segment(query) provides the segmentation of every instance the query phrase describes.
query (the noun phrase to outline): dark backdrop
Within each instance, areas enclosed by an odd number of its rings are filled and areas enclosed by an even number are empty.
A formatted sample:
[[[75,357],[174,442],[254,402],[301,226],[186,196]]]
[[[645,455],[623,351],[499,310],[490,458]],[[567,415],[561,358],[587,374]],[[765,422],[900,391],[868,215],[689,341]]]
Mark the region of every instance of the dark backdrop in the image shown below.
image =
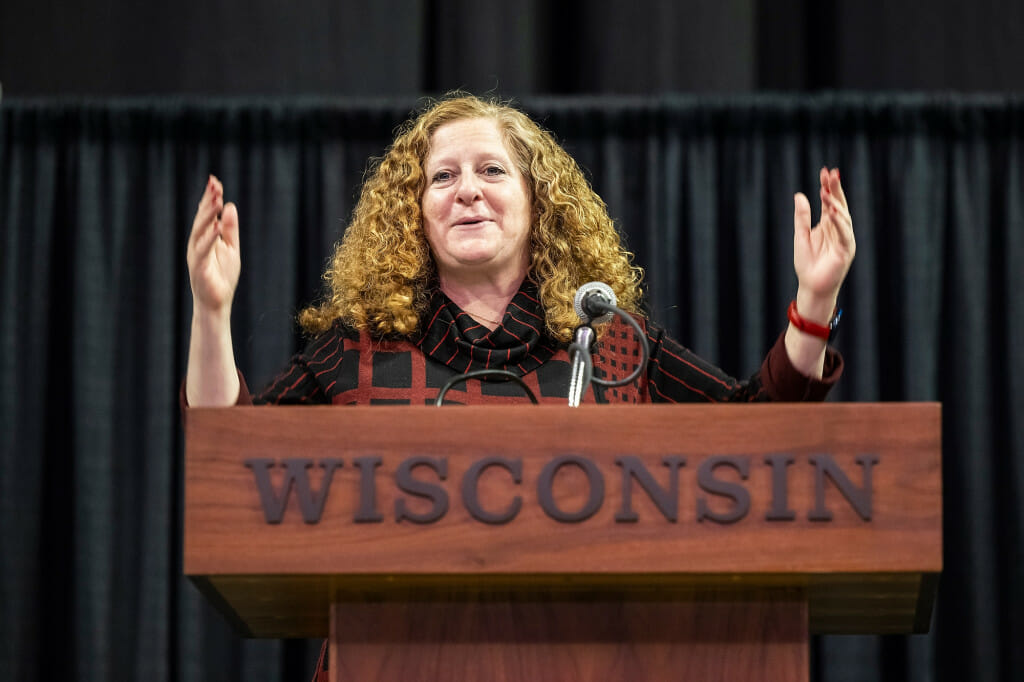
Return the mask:
[[[379,154],[414,102],[307,99],[173,102],[162,100],[67,102],[8,100],[0,114],[0,301],[0,428],[4,446],[0,469],[0,679],[294,680],[310,673],[315,644],[239,640],[181,575],[181,434],[176,393],[183,374],[191,305],[183,256],[192,214],[208,172],[219,174],[242,216],[243,273],[234,313],[237,359],[254,384],[265,380],[297,348],[292,316],[317,293],[323,261],[343,228],[368,156]],[[1024,267],[1024,100],[1012,97],[827,95],[811,97],[530,98],[523,102],[586,167],[648,273],[650,313],[696,350],[741,377],[753,371],[785,321],[785,308],[797,285],[792,270],[792,193],[815,190],[819,163],[840,166],[855,220],[859,253],[841,299],[847,311],[839,343],[849,365],[834,399],[944,402],[945,565],[933,628],[927,637],[823,637],[815,643],[814,669],[817,680],[1016,680],[1024,673],[1024,464],[1021,428],[1024,321],[1020,292]]]
[[[283,94],[406,95],[465,87],[477,92],[494,89],[513,94],[649,94],[667,92],[733,92],[818,89],[1024,91],[1024,4],[1016,0],[685,0],[529,0],[498,2],[471,0],[376,0],[367,3],[330,0],[187,0],[144,2],[121,0],[4,0],[0,5],[0,78],[7,94]]]

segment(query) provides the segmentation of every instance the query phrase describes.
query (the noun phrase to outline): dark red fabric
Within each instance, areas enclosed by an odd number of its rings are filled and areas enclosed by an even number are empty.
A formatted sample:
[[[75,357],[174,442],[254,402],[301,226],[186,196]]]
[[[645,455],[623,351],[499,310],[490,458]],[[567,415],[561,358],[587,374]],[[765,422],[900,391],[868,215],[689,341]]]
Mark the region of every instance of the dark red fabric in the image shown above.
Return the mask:
[[[432,404],[444,383],[465,371],[485,368],[506,369],[519,375],[542,403],[566,404],[570,369],[566,347],[543,334],[539,323],[541,310],[532,285],[527,284],[511,303],[502,324],[491,332],[439,293],[422,336],[414,340],[380,340],[336,322],[332,328],[309,343],[269,385],[253,397],[240,373],[238,404]],[[784,344],[784,332],[770,349],[759,371],[745,381],[734,379],[672,339],[658,325],[639,318],[652,352],[647,371],[631,385],[617,388],[594,388],[585,394],[583,403],[821,401],[843,372],[842,356],[829,347],[822,380],[808,379],[791,366]],[[639,360],[639,347],[632,327],[615,320],[607,325],[594,353],[595,375],[607,379],[621,378],[632,372]],[[512,383],[474,380],[455,385],[445,399],[446,404],[516,404],[528,401],[520,387]],[[181,405],[185,408],[184,381],[181,390]]]
[[[344,405],[402,404],[433,405],[441,387],[454,376],[484,368],[509,370],[521,377],[542,403],[566,403],[570,370],[567,348],[543,334],[542,310],[533,284],[527,282],[513,299],[500,326],[491,332],[441,294],[436,295],[421,337],[414,339],[375,339],[365,332],[353,331],[339,321],[292,359],[288,367],[254,398],[255,403],[280,404],[326,403]],[[617,388],[595,387],[584,396],[584,403],[805,401],[822,400],[843,371],[842,359],[833,349],[827,350],[824,377],[820,380],[808,379],[791,366],[781,334],[759,370],[744,382],[729,376],[666,335],[663,329],[643,318],[638,319],[652,352],[647,371],[631,385]],[[640,347],[632,327],[617,320],[607,324],[593,356],[596,376],[612,380],[629,375],[640,360]],[[522,389],[511,382],[475,381],[460,383],[447,394],[446,403],[471,404],[509,404],[527,401]],[[247,402],[248,396],[244,390],[239,402]]]

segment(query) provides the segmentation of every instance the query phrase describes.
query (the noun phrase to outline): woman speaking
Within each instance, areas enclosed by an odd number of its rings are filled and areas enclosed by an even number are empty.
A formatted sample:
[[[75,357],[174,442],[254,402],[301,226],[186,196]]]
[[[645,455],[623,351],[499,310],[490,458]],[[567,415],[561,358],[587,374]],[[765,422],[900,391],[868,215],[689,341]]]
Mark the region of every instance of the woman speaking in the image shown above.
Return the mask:
[[[543,402],[566,402],[571,372],[569,349],[581,320],[572,301],[581,284],[603,280],[636,325],[617,319],[594,326],[593,375],[613,384],[636,373],[635,379],[622,386],[593,385],[582,402],[788,401],[821,400],[842,372],[842,359],[827,343],[838,293],[856,252],[852,223],[837,170],[820,170],[821,220],[812,228],[810,203],[802,193],[794,197],[794,262],[799,287],[788,311],[789,324],[752,378],[738,381],[687,350],[639,312],[642,271],[631,262],[604,204],[589,185],[576,162],[539,126],[516,108],[470,96],[452,95],[431,105],[402,127],[384,157],[371,166],[349,225],[327,269],[323,299],[300,313],[299,322],[312,340],[267,387],[252,395],[235,365],[230,328],[232,302],[240,272],[240,216],[217,178],[210,176],[194,219],[187,256],[194,305],[184,399],[189,405],[276,404],[430,404],[453,377],[481,369],[510,371]],[[507,381],[464,382],[453,387],[447,401],[468,404],[524,402],[523,389]],[[647,341],[650,359],[643,371],[635,372],[642,358],[639,330]]]

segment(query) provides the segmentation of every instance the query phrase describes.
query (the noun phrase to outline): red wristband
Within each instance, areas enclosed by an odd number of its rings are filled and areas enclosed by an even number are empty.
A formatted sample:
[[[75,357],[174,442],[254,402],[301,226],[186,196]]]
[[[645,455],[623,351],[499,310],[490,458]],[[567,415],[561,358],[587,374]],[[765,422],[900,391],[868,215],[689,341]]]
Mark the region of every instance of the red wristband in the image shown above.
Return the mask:
[[[796,300],[793,300],[790,304],[787,311],[788,319],[797,329],[803,332],[822,339],[828,341],[838,323],[840,312],[837,308],[827,326],[820,325],[802,318],[797,311]]]

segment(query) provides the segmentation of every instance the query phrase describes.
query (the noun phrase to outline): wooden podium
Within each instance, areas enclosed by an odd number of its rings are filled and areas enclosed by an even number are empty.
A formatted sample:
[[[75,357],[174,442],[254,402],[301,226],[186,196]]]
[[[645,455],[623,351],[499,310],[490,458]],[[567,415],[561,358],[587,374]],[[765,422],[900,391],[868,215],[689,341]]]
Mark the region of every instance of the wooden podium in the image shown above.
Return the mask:
[[[941,405],[895,403],[547,407],[271,407],[190,409],[186,417],[185,572],[242,633],[256,637],[330,637],[331,680],[808,680],[809,633],[908,633],[928,630],[941,562]]]

